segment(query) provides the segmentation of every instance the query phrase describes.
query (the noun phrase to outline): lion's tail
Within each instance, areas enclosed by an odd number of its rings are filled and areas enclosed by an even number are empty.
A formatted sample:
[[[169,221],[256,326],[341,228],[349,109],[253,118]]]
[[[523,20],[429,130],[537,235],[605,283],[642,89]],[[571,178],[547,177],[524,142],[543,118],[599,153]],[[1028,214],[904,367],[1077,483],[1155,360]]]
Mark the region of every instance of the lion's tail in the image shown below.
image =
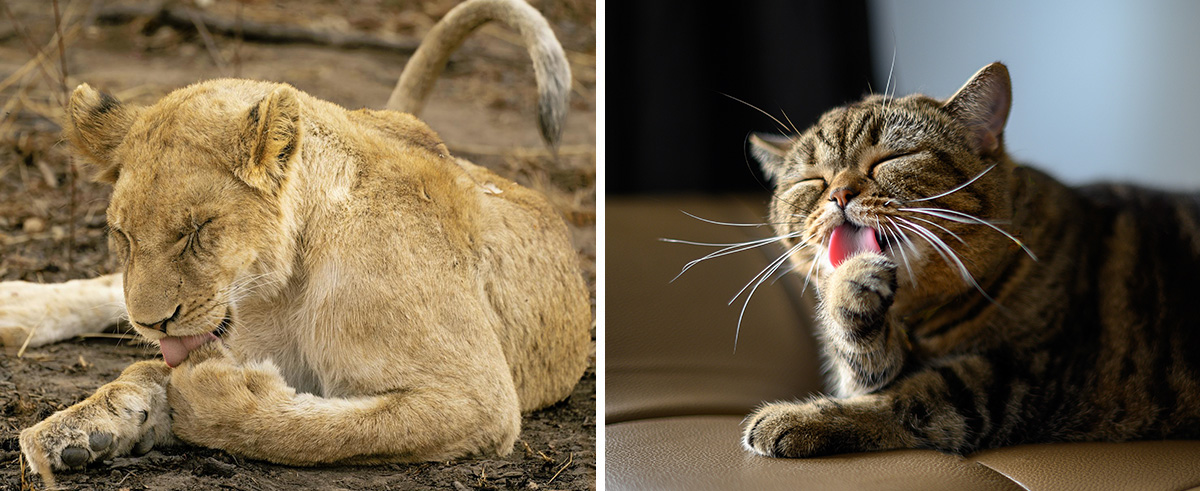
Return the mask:
[[[428,95],[450,56],[473,31],[485,23],[495,20],[501,21],[520,34],[532,58],[539,92],[538,114],[539,128],[544,141],[553,148],[558,146],[567,112],[570,84],[570,70],[563,50],[546,21],[538,11],[522,0],[469,0],[452,9],[431,30],[407,64],[387,104],[387,109],[420,115]]]

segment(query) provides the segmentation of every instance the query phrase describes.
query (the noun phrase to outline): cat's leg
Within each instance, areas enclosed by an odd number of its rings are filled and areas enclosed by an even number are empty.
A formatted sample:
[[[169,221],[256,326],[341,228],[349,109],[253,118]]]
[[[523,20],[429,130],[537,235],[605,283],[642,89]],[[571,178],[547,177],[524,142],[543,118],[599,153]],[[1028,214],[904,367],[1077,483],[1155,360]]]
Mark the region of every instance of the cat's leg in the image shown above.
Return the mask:
[[[861,253],[843,262],[825,279],[822,289],[822,299],[818,311],[825,354],[829,363],[832,390],[836,396],[845,397],[872,392],[890,383],[899,373],[909,349],[908,340],[895,319],[888,315],[896,290],[896,264],[885,256],[873,253]]]
[[[171,372],[163,361],[145,361],[136,363],[125,369],[116,380],[100,387],[94,394],[81,402],[54,414],[37,424],[22,431],[19,438],[21,449],[32,470],[49,479],[51,471],[80,467],[92,462],[129,454],[142,455],[157,445],[173,442],[165,387]]]
[[[762,406],[748,417],[744,423],[743,442],[747,449],[766,456],[779,457],[811,457],[830,454],[908,448],[926,448],[962,454],[996,442],[999,434],[1011,430],[1011,421],[1001,425],[1006,407],[1019,402],[1020,391],[990,390],[1009,381],[998,380],[992,364],[981,357],[972,356],[958,359],[903,378],[880,392],[843,399],[821,397],[802,403],[775,403]],[[994,392],[1008,395],[998,397]]]
[[[407,462],[443,460],[486,452],[507,455],[512,449],[520,428],[520,415],[514,383],[505,366],[488,364],[484,366],[455,361],[449,371],[431,374],[430,378],[408,380],[405,388],[357,397],[327,397],[298,393],[289,386],[273,362],[235,363],[212,342],[192,352],[185,363],[174,369],[168,389],[168,399],[173,415],[173,430],[179,439],[196,445],[219,449],[241,456],[290,465],[308,465],[339,462],[354,463]]]
[[[83,334],[100,332],[117,322],[125,313],[121,274],[113,274],[91,279],[75,280],[53,284],[42,284],[19,281],[0,282],[0,344],[11,348],[36,347],[64,340]]]

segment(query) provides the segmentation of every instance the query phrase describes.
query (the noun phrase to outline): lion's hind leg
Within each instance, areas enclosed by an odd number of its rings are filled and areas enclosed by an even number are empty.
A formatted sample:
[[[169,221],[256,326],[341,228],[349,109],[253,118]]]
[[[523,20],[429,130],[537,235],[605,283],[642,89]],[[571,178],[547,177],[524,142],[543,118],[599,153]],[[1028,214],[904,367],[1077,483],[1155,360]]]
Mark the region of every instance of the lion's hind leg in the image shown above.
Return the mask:
[[[83,334],[100,332],[117,322],[125,312],[122,287],[122,275],[114,274],[91,279],[77,280],[54,284],[43,284],[18,281],[0,282],[0,344],[13,351],[23,348],[37,347],[65,340]]]

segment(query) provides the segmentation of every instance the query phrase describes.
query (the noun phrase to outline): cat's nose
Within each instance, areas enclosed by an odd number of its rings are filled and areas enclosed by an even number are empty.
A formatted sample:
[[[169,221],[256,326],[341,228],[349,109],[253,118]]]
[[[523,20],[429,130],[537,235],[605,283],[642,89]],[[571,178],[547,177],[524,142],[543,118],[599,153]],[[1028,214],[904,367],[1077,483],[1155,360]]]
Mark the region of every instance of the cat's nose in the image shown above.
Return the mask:
[[[840,208],[845,208],[849,200],[858,194],[857,191],[849,187],[841,187],[834,190],[830,193],[829,201],[836,201]]]

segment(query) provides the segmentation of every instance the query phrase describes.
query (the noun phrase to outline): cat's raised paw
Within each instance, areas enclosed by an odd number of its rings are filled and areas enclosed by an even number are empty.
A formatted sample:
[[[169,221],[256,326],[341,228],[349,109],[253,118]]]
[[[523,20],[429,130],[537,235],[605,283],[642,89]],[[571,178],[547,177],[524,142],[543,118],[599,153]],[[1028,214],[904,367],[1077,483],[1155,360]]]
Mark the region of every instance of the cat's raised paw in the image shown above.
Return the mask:
[[[870,328],[878,326],[887,310],[891,306],[897,287],[896,274],[897,264],[883,255],[872,253],[861,253],[845,261],[833,272],[826,285],[824,306],[827,314],[840,325],[848,329],[855,335],[866,336],[870,334]]]

